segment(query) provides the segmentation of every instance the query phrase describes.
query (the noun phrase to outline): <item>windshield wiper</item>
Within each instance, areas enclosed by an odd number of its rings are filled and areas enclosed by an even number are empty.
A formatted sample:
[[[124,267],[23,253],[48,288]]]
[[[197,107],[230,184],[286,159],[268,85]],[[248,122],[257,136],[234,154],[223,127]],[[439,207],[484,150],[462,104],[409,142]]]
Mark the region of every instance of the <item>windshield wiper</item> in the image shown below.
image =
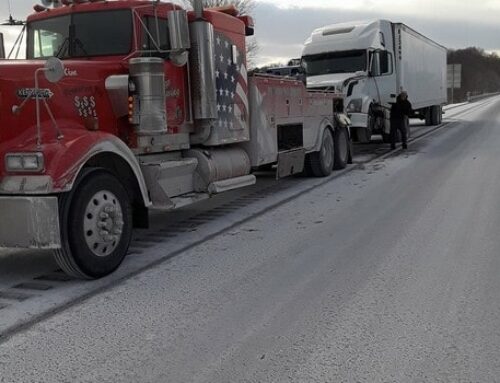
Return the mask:
[[[64,55],[68,50],[70,44],[69,37],[66,37],[63,42],[61,46],[55,55],[55,57],[59,58],[60,59],[64,57]]]
[[[81,40],[75,37],[75,25],[71,24],[69,27],[69,36],[65,38],[61,46],[55,56],[56,57],[61,59],[67,57],[71,57],[80,56],[76,54],[76,48],[79,48],[83,52],[85,56],[88,56],[88,53],[85,48]]]
[[[75,47],[76,46],[82,51],[85,56],[86,57],[90,56],[89,55],[80,39],[76,38],[74,40]],[[81,55],[76,55],[79,56]]]

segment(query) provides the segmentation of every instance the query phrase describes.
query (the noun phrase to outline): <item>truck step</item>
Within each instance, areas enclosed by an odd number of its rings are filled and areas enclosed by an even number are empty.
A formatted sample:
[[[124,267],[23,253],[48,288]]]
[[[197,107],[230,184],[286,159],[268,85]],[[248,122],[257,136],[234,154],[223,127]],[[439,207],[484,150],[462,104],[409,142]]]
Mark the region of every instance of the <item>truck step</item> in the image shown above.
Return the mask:
[[[248,186],[254,185],[256,182],[256,177],[253,175],[246,175],[248,176],[243,176],[225,180],[214,182],[209,185],[209,194],[217,194],[236,189]]]

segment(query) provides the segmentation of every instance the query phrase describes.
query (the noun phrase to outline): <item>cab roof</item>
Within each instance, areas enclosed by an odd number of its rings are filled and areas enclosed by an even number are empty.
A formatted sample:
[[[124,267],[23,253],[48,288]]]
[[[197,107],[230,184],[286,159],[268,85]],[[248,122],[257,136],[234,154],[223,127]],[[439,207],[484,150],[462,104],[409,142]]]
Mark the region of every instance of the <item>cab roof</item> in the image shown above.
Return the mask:
[[[164,11],[179,9],[183,9],[178,5],[166,2],[152,3],[151,1],[141,0],[121,0],[109,1],[103,0],[101,1],[85,2],[83,3],[67,5],[56,8],[48,8],[45,10],[31,14],[27,19],[27,23],[34,21],[42,20],[51,17],[68,15],[74,13],[100,11],[109,10],[130,9],[138,8],[148,6],[155,6]]]

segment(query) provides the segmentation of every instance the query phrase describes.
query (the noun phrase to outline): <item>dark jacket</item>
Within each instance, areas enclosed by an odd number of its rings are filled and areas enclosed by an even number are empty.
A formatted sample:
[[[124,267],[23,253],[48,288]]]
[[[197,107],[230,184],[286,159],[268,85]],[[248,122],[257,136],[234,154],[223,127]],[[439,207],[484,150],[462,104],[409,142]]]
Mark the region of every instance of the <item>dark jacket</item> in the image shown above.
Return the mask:
[[[403,100],[399,95],[396,101],[396,102],[392,104],[390,115],[390,119],[393,120],[401,120],[405,118],[403,117],[409,117],[412,113],[412,107],[411,103],[407,100]]]

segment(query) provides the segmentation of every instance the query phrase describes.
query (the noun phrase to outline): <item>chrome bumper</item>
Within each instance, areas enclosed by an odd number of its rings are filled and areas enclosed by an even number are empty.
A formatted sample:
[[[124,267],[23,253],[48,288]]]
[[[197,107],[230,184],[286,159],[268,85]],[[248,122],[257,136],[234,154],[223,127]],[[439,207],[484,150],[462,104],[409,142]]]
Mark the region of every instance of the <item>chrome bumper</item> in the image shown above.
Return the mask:
[[[50,197],[8,196],[0,196],[0,248],[19,248],[42,249],[57,249],[61,247],[58,205],[58,201],[57,197]]]

